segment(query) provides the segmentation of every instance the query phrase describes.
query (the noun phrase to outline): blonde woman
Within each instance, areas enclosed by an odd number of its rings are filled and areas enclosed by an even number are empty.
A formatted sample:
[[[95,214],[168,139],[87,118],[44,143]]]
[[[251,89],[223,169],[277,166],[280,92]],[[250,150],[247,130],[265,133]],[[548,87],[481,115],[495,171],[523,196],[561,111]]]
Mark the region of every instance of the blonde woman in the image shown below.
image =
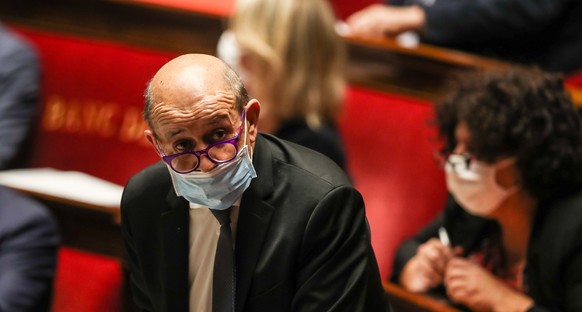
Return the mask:
[[[242,78],[251,96],[262,101],[260,130],[318,151],[329,157],[345,169],[345,157],[341,138],[336,126],[336,121],[341,111],[345,85],[344,67],[345,63],[345,48],[341,39],[335,31],[335,17],[329,3],[324,0],[238,0],[233,14],[229,22],[229,28],[221,37],[218,47],[218,56],[234,68]]]

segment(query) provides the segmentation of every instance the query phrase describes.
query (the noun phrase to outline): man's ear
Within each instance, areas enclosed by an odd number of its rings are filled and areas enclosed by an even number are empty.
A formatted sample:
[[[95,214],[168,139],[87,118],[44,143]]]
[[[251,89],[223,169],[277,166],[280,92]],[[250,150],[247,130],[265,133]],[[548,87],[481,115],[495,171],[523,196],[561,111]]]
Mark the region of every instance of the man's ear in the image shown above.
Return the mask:
[[[259,101],[255,99],[252,99],[246,104],[245,109],[246,113],[246,117],[248,124],[248,137],[250,142],[253,147],[257,137],[258,133],[258,126],[260,110],[260,105]]]
[[[161,151],[156,139],[154,134],[150,129],[146,129],[144,132],[144,134],[147,140],[153,147],[158,154],[158,155],[162,155],[162,151]]]

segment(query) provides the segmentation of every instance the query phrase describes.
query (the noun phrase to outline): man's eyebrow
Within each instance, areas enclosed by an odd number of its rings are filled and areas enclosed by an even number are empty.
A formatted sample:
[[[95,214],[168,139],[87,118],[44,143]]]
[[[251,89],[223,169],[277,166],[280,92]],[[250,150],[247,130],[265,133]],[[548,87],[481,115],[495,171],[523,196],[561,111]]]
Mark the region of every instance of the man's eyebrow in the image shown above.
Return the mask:
[[[216,116],[210,120],[205,124],[209,125],[220,125],[231,122],[229,116],[223,115],[221,116]]]
[[[219,126],[223,127],[230,126],[229,121],[230,121],[229,116],[222,115],[224,116],[218,116],[214,117],[206,122],[205,125],[208,126]],[[184,132],[184,129],[171,129],[173,130],[167,130],[169,131],[165,133],[171,138],[172,138]]]
[[[175,130],[170,130],[168,133],[170,137],[171,138],[176,136],[183,132],[183,130],[181,129],[177,129]]]

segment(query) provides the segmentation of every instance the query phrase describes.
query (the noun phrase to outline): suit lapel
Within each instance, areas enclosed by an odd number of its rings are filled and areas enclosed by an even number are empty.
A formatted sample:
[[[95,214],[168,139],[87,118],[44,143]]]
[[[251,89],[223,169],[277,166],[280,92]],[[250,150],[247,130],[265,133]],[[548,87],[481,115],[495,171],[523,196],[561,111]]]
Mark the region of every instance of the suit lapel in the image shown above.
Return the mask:
[[[242,311],[245,305],[257,262],[260,255],[274,209],[265,199],[273,192],[273,182],[271,162],[272,158],[270,151],[267,146],[268,142],[259,135],[253,157],[253,164],[257,173],[257,176],[243,195],[240,208],[237,231],[235,256],[236,254],[236,311]]]
[[[188,267],[188,244],[189,222],[189,210],[188,202],[181,197],[177,197],[172,187],[167,197],[167,200],[171,209],[161,213],[164,249],[164,258],[166,265],[165,271],[166,283],[165,287],[166,293],[166,311],[170,312],[179,311],[188,311],[189,306]]]

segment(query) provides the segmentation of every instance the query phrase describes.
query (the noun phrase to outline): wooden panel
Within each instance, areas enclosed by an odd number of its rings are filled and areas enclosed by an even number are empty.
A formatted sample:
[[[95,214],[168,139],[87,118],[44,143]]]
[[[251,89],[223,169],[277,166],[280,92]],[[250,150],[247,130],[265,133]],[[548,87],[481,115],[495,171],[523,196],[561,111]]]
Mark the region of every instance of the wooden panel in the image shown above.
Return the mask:
[[[0,2],[0,19],[9,23],[31,27],[41,30],[81,36],[91,38],[105,39],[122,42],[142,47],[174,52],[193,52],[213,54],[224,23],[222,16],[194,12],[168,7],[155,6],[133,2],[105,0],[55,0],[53,1],[40,1],[33,6],[25,9],[6,7]]]
[[[383,285],[385,290],[389,297],[389,301],[394,312],[459,312],[460,310],[450,305],[445,299],[441,299],[425,294],[418,294],[410,292],[395,284],[388,282],[384,282]]]
[[[470,70],[489,68],[502,68],[509,65],[506,63],[484,58],[462,52],[449,50],[427,45],[420,45],[414,48],[406,48],[401,46],[395,41],[391,39],[373,40],[366,40],[355,38],[345,38],[349,50],[348,76],[350,83],[368,88],[390,93],[401,94],[431,101],[440,95],[448,78],[456,74]]]
[[[83,202],[73,201],[44,194],[36,193],[19,189],[14,189],[24,194],[35,198],[45,205],[52,212],[56,219],[61,233],[62,242],[64,245],[73,247],[118,258],[123,258],[124,250],[119,223],[119,209],[88,204]]]

